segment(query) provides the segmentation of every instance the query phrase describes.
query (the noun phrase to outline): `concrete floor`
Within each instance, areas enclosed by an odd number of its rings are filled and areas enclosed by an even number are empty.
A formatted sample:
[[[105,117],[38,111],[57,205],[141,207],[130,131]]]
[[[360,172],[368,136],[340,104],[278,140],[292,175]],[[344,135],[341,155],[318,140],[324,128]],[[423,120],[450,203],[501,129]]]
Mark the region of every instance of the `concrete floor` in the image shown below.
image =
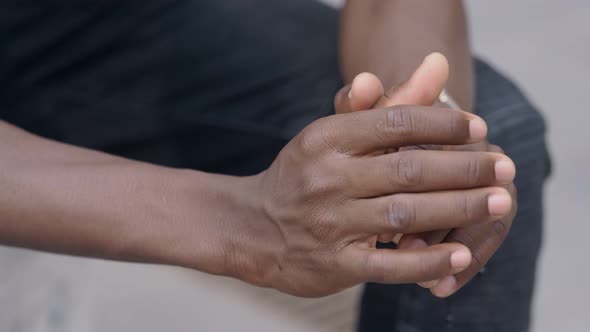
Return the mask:
[[[115,263],[56,256],[0,247],[0,331],[17,332],[182,331],[351,331],[354,318],[354,302],[358,289],[328,299],[303,301],[247,287],[230,280],[211,277],[180,269]],[[547,116],[550,126],[550,140],[556,168],[546,197],[547,208],[546,237],[536,299],[534,331],[546,332],[559,331],[590,332],[589,298],[590,262],[585,241],[590,225],[585,218],[588,211],[590,179],[585,172],[590,170],[590,131],[586,126],[590,121],[590,114],[587,110],[590,82],[590,2],[586,0],[506,0],[484,1],[469,0],[474,49],[517,81]]]

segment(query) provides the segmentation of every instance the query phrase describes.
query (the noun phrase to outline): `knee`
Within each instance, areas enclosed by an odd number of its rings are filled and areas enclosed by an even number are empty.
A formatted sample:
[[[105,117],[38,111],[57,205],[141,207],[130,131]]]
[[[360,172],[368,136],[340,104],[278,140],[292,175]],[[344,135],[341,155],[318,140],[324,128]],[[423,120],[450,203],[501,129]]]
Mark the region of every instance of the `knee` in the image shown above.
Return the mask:
[[[550,172],[550,160],[546,140],[546,123],[540,111],[527,99],[519,88],[511,81],[487,64],[476,60],[475,66],[476,72],[476,112],[487,121],[489,128],[489,139],[491,143],[501,146],[514,161],[519,169],[520,180],[525,180],[542,183]]]
[[[550,160],[546,142],[546,123],[541,113],[524,95],[514,83],[488,65],[480,61],[476,61],[477,89],[476,112],[488,121],[490,142],[501,146],[514,161],[517,167],[517,175],[515,183],[518,190],[519,212],[513,224],[512,230],[494,261],[499,265],[503,261],[507,263],[521,256],[532,264],[529,268],[532,272],[540,247],[543,213],[542,203],[544,183],[550,172]]]

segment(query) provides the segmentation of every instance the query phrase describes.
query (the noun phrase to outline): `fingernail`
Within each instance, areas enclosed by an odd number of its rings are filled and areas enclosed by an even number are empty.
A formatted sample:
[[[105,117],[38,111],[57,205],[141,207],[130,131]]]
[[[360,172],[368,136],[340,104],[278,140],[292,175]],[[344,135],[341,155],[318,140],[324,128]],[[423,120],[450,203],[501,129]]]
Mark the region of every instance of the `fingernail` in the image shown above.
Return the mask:
[[[353,98],[353,86],[352,84],[348,93],[348,98],[351,99]]]
[[[455,288],[457,284],[456,278],[453,276],[448,276],[444,278],[443,278],[435,287],[431,289],[431,292],[436,296],[442,298],[447,297],[453,294],[455,290]]]
[[[424,240],[416,238],[411,240],[402,242],[400,245],[399,249],[418,249],[427,247],[428,245]]]
[[[512,207],[512,200],[509,194],[505,193],[500,194],[493,194],[488,197],[488,207],[490,215],[494,217],[502,217],[508,214]]]
[[[450,261],[453,272],[457,273],[468,267],[471,263],[472,257],[471,252],[467,249],[465,248],[452,253],[450,259]]]
[[[508,160],[500,160],[496,162],[495,167],[496,180],[502,183],[509,183],[513,181],[515,177],[516,173],[515,166],[513,162]]]
[[[487,125],[482,119],[478,118],[477,118],[475,119],[470,120],[469,125],[470,135],[472,139],[477,141],[481,140],[485,138],[487,134]]]

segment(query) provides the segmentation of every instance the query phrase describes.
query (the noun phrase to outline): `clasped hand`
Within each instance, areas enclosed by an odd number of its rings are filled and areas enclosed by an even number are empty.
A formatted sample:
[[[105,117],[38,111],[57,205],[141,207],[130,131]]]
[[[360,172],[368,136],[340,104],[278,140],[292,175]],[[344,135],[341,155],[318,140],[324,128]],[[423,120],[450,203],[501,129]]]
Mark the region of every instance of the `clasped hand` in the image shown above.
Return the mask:
[[[474,274],[474,243],[462,243],[454,230],[493,226],[496,221],[513,215],[515,204],[509,190],[515,175],[514,163],[505,155],[499,152],[469,151],[461,146],[485,145],[487,129],[485,122],[474,114],[436,106],[397,105],[360,112],[345,112],[318,120],[307,127],[286,146],[269,169],[255,177],[261,223],[254,228],[266,230],[255,234],[244,231],[243,236],[251,235],[259,244],[258,252],[240,264],[255,266],[256,273],[237,275],[241,279],[298,296],[313,297],[328,295],[364,282],[396,283],[428,283],[436,295],[447,296],[463,285]],[[422,245],[403,245],[397,250],[376,249],[375,245],[378,238],[388,237],[389,234],[406,234],[408,244],[419,240]],[[425,150],[403,149],[421,144],[458,147],[457,149]],[[441,238],[423,240],[423,234],[443,234]],[[341,92],[337,99],[337,107],[351,107],[338,102],[344,98]],[[432,280],[441,280],[438,292]],[[249,271],[253,269],[237,267],[235,271]],[[495,250],[497,241],[487,241]],[[467,272],[459,279],[454,278],[463,271]],[[401,88],[401,96],[408,92]]]

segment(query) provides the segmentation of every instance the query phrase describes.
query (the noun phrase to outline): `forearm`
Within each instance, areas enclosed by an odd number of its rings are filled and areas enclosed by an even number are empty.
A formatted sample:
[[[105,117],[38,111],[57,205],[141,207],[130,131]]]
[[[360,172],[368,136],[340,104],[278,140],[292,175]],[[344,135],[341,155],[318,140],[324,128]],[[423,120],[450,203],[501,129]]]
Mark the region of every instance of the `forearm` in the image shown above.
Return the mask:
[[[230,224],[237,218],[247,219],[250,209],[246,187],[249,179],[211,175],[193,171],[160,167],[54,142],[32,135],[5,123],[0,123],[0,155],[2,175],[0,179],[0,243],[55,252],[120,260],[180,265],[213,273],[231,275],[235,273],[226,258],[227,248],[234,248],[242,244],[232,236]]]
[[[341,28],[341,44],[340,53],[342,74],[346,82],[350,82],[355,75],[365,71],[372,72],[381,78],[386,87],[397,85],[409,77],[415,68],[421,63],[425,56],[433,52],[439,52],[448,57],[450,65],[450,77],[447,89],[465,110],[472,110],[474,89],[472,64],[468,38],[466,19],[462,0],[437,1],[425,0],[348,0],[342,13]]]

